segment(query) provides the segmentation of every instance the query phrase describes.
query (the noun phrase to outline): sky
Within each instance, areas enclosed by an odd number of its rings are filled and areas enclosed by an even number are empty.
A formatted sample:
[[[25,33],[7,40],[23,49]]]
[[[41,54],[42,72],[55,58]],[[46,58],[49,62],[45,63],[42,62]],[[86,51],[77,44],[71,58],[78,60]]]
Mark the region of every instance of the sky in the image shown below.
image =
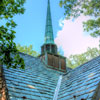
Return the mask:
[[[92,47],[98,47],[99,43],[99,39],[95,38],[93,38],[87,33],[83,31],[83,29],[82,22],[87,20],[90,18],[83,16],[83,15],[79,17],[74,21],[70,20],[66,20],[64,14],[64,9],[59,7],[59,0],[50,0],[51,6],[51,14],[52,18],[53,30],[55,41],[56,45],[57,43],[58,48],[62,49],[64,57],[68,57],[73,54],[79,54],[85,52],[88,47],[94,48]],[[16,44],[21,44],[22,46],[27,45],[27,46],[32,45],[33,45],[33,49],[39,53],[41,52],[41,46],[42,46],[44,42],[45,26],[46,22],[47,4],[47,0],[26,0],[26,2],[24,6],[25,8],[26,9],[24,14],[22,15],[16,15],[14,18],[15,22],[17,23],[16,32],[16,36],[15,40],[14,40]]]

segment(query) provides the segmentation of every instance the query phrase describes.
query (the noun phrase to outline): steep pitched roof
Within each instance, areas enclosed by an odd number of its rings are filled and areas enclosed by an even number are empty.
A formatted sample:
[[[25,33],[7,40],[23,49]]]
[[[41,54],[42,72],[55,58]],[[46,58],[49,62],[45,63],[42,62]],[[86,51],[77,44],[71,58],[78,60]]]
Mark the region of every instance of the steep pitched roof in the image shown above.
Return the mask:
[[[62,73],[51,69],[49,69],[43,64],[39,58],[35,58],[28,55],[22,54],[21,52],[20,56],[24,59],[25,63],[25,70],[15,69],[9,68],[11,69],[7,69],[5,65],[3,68],[4,74],[6,82],[6,87],[8,90],[9,99],[12,100],[24,100],[22,99],[29,100],[52,100],[53,98],[53,97],[57,83],[59,76]]]
[[[41,61],[39,58],[35,58],[31,56],[21,53],[20,52],[20,56],[24,59],[25,63],[25,70],[15,69],[9,68],[11,69],[7,69],[6,66],[3,66],[3,74],[5,79],[6,85],[6,89],[8,90],[7,97],[8,97],[7,100],[46,100],[74,100],[75,96],[76,98],[76,100],[86,99],[87,100],[92,100],[92,99],[95,94],[95,92],[99,82],[100,82],[100,56],[80,66],[73,70],[68,69],[68,71],[64,76],[63,73],[52,69],[47,68]],[[57,99],[53,99],[55,92],[56,88],[57,89],[59,78],[60,75],[63,75],[62,79],[61,84],[60,89],[58,92],[58,97]],[[98,94],[97,92],[96,94]]]
[[[88,100],[92,100],[93,94],[94,94],[98,84],[100,81],[100,56],[98,56],[98,57],[78,67],[67,74],[64,75],[62,81],[61,87],[60,89],[59,96],[58,100],[74,100],[74,98],[76,98],[75,100],[82,100],[80,99]]]

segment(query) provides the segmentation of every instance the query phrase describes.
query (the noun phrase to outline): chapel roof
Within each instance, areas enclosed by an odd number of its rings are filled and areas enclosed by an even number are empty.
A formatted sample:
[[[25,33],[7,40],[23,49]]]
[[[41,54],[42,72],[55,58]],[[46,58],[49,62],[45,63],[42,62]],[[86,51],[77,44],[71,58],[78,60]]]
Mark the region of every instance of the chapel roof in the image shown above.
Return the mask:
[[[25,63],[25,70],[18,69],[11,69],[13,68],[7,69],[6,66],[3,66],[3,73],[6,84],[6,88],[8,91],[7,97],[9,97],[7,100],[46,100],[53,100],[54,94],[55,94],[55,90],[57,87],[58,81],[60,76],[62,75],[61,86],[60,84],[60,89],[58,92],[58,96],[57,100],[74,100],[74,97],[76,97],[76,100],[86,99],[87,100],[92,100],[92,98],[94,95],[97,87],[100,81],[100,56],[99,56],[88,62],[72,70],[71,70],[67,73],[66,71],[65,75],[63,72],[59,72],[59,71],[47,68],[47,66],[38,58],[33,57],[26,54],[20,53],[20,56],[24,59]]]
[[[5,79],[6,85],[6,87],[8,91],[8,96],[10,98],[6,100],[23,100],[23,98],[27,98],[24,100],[52,100],[55,90],[58,79],[60,74],[61,74],[63,73],[52,69],[47,68],[45,64],[43,64],[43,62],[38,58],[33,57],[26,54],[20,53],[20,56],[24,59],[25,65],[25,70],[22,70],[18,68],[16,69],[12,69],[14,68],[7,69],[6,66],[3,66],[3,74]]]
[[[95,91],[100,81],[100,56],[97,57],[93,59],[88,62],[84,63],[86,64],[81,65],[78,67],[74,69],[70,72],[64,75],[62,80],[61,87],[59,92],[59,96],[58,100],[73,100],[76,96],[76,100],[80,100],[83,99],[88,100],[92,100],[93,96],[95,93]]]

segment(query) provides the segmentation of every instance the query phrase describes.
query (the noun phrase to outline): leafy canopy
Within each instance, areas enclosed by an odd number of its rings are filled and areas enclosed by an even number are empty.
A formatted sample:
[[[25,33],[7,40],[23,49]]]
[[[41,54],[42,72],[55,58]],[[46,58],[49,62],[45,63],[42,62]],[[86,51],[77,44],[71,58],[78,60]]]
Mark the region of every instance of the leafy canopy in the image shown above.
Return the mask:
[[[13,17],[18,14],[23,14],[25,9],[24,9],[23,5],[24,7],[25,0],[0,0],[0,22],[1,20],[5,23],[0,23],[0,63],[5,64],[7,67],[8,69],[9,67],[16,68],[18,66],[23,69],[24,67],[24,60],[19,56],[18,51],[16,47],[16,45],[13,40],[14,40],[15,36],[16,31],[15,33],[14,28],[18,25],[14,22]]]
[[[86,52],[82,53],[83,54],[71,55],[67,60],[67,66],[71,68],[75,68],[78,67],[78,66],[83,64],[96,57],[99,56],[100,52],[100,50],[99,50],[96,48],[88,48]]]
[[[39,54],[35,51],[33,50],[33,46],[32,45],[26,46],[21,46],[19,43],[17,46],[18,51],[32,56],[37,57]]]
[[[86,16],[90,16],[90,19],[86,22],[83,23],[84,29],[85,31],[90,32],[91,36],[95,37],[99,37],[100,35],[100,0],[60,0],[60,4],[59,2],[60,7],[64,7],[65,11],[65,14],[67,19],[72,18],[70,17],[76,18],[82,14]]]

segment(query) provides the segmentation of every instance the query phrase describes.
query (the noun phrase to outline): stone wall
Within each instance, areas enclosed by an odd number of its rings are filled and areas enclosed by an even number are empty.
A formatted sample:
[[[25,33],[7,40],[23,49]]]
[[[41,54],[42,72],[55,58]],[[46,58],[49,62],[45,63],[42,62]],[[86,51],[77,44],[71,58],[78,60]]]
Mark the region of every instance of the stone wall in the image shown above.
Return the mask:
[[[99,83],[94,95],[92,99],[93,100],[100,100],[100,83]]]
[[[6,94],[7,94],[5,81],[4,80],[3,71],[1,63],[0,66],[0,100],[8,100]]]

